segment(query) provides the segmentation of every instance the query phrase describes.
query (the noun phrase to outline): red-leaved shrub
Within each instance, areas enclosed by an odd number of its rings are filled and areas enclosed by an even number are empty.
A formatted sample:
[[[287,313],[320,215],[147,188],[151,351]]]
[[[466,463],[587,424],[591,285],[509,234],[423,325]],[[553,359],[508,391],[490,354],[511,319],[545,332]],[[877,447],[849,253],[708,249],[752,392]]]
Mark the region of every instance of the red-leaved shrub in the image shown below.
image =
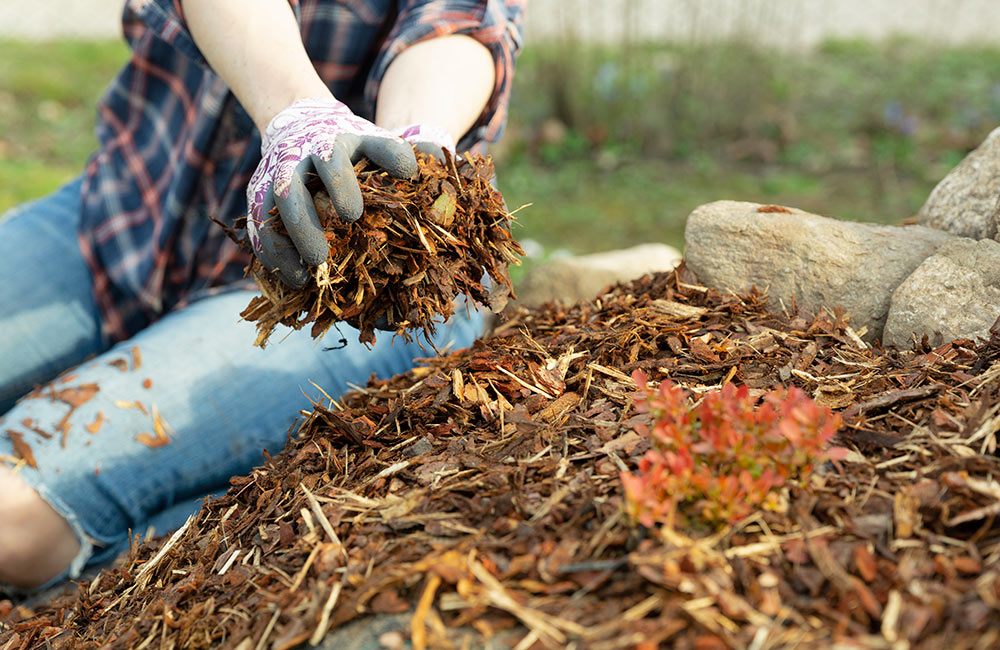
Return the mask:
[[[720,390],[707,393],[693,409],[688,402],[690,392],[665,380],[655,391],[640,370],[632,374],[638,388],[635,404],[638,411],[652,413],[654,428],[636,427],[639,434],[649,436],[654,446],[640,460],[637,472],[621,472],[629,513],[644,526],[681,524],[689,517],[697,517],[716,525],[736,522],[760,508],[775,509],[782,507],[781,488],[794,479],[805,484],[816,464],[829,459],[843,459],[847,449],[827,447],[842,422],[839,416],[820,406],[797,387],[774,390],[758,401],[750,396],[748,388],[727,384]]]

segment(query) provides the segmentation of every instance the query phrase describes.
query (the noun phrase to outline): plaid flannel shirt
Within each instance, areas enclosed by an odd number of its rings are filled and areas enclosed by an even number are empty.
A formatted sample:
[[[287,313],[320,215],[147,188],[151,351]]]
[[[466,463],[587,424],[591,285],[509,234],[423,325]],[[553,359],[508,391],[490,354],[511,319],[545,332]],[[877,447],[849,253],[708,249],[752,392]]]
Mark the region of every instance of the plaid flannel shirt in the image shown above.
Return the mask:
[[[95,295],[101,310],[103,334],[110,341],[126,339],[164,314],[199,297],[247,283],[242,274],[248,258],[211,219],[230,225],[246,211],[245,188],[260,159],[260,134],[221,78],[207,66],[184,22],[180,0],[129,0],[123,14],[123,29],[133,57],[111,84],[97,107],[98,150],[88,162],[82,190],[81,249],[93,273]],[[307,53],[334,95],[360,115],[372,120],[380,81],[397,54],[416,42],[448,34],[467,34],[487,46],[496,64],[496,83],[489,103],[478,121],[458,145],[464,149],[499,138],[504,125],[514,65],[521,43],[521,19],[526,0],[288,0],[296,14]]]

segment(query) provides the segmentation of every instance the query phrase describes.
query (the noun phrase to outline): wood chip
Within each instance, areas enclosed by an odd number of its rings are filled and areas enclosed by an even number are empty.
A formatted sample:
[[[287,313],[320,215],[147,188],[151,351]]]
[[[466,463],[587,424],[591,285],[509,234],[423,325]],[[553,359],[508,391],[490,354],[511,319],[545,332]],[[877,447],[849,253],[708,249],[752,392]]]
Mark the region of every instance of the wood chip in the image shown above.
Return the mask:
[[[23,434],[10,429],[5,431],[12,444],[14,453],[16,457],[24,461],[30,468],[37,468],[37,464],[31,446],[24,439]]]

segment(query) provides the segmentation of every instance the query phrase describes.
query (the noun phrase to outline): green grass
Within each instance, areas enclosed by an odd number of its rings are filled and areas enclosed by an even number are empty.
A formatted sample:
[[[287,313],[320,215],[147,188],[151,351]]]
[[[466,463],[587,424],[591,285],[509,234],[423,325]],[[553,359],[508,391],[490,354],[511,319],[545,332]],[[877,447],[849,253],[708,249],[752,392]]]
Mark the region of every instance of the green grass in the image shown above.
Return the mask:
[[[81,171],[86,160],[97,144],[93,130],[95,104],[106,85],[128,56],[127,46],[119,42],[74,42],[30,43],[7,40],[0,40],[0,166],[0,212],[20,202],[46,194]]]
[[[0,207],[0,215],[9,208],[28,200],[46,195],[81,172],[82,167],[71,163],[47,163],[28,159],[12,160],[0,157]]]
[[[550,166],[523,160],[501,167],[500,186],[512,209],[530,203],[517,214],[515,236],[534,239],[549,252],[560,249],[581,253],[628,247],[641,243],[660,242],[682,249],[686,216],[699,205],[721,199],[727,199],[786,205],[825,215],[854,220],[892,223],[913,216],[934,184],[911,179],[901,180],[888,192],[880,178],[861,171],[842,171],[818,177],[789,167],[759,167],[735,164],[699,167],[683,162],[659,160],[635,160],[610,170],[595,173],[593,164],[585,160],[572,160],[562,165]],[[514,271],[515,279],[521,275],[523,269]],[[535,262],[528,260],[525,269]]]
[[[1000,122],[1000,48],[966,47],[944,48],[908,40],[876,44],[854,41],[830,42],[810,54],[791,54],[757,49],[738,42],[694,47],[651,45],[630,48],[586,47],[570,42],[528,48],[519,68],[511,110],[511,136],[498,155],[499,180],[510,205],[535,204],[521,213],[520,236],[535,238],[548,250],[563,248],[586,252],[655,241],[681,245],[684,219],[696,205],[723,198],[786,204],[827,215],[862,221],[894,222],[913,216],[935,184]]]
[[[518,237],[534,239],[549,251],[589,252],[655,241],[681,246],[685,218],[696,205],[723,198],[785,204],[828,215],[857,220],[892,222],[909,217],[917,210],[935,183],[1000,121],[1000,48],[964,47],[944,49],[904,40],[880,45],[843,40],[829,43],[811,53],[791,56],[732,43],[698,47],[634,46],[629,48],[591,47],[571,42],[529,46],[518,67],[507,139],[496,151],[500,185],[511,207],[533,204],[519,213]],[[49,192],[81,170],[94,145],[94,103],[129,53],[119,42],[28,43],[0,41],[0,210]]]

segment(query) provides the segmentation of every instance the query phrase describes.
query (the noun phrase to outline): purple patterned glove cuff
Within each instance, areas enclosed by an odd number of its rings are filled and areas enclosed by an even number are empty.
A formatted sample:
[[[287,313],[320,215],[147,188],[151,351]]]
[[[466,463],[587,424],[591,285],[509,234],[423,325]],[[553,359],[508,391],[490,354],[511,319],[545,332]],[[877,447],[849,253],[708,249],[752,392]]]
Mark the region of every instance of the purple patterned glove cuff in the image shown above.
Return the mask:
[[[454,155],[456,152],[456,145],[455,141],[447,130],[436,125],[430,124],[415,124],[403,127],[392,130],[393,134],[403,139],[412,144],[423,143],[431,143],[441,147]]]

